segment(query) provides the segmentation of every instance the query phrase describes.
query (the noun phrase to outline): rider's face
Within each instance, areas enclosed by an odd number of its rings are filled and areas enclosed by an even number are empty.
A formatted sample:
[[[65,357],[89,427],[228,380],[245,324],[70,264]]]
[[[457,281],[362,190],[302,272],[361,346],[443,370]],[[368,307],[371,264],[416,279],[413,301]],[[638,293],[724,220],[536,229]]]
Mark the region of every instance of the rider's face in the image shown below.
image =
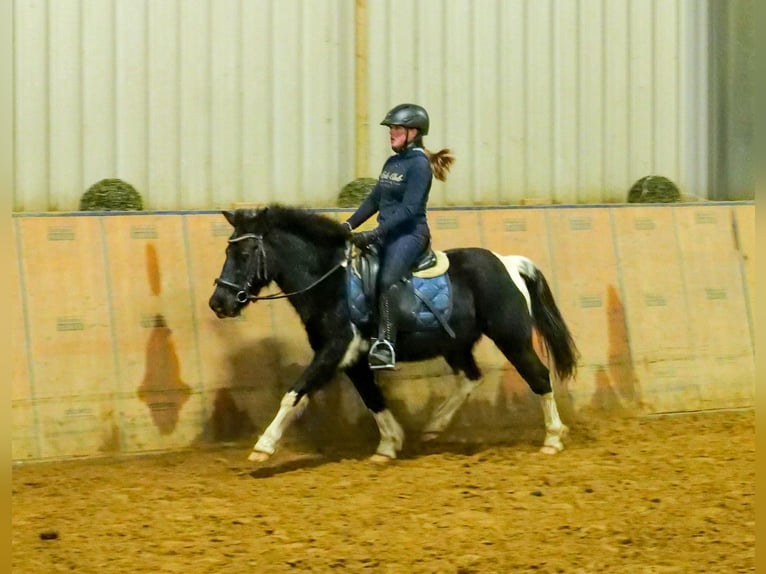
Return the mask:
[[[411,130],[416,132],[416,130],[402,126],[393,125],[389,127],[390,144],[393,150],[401,150],[408,144],[408,135]]]

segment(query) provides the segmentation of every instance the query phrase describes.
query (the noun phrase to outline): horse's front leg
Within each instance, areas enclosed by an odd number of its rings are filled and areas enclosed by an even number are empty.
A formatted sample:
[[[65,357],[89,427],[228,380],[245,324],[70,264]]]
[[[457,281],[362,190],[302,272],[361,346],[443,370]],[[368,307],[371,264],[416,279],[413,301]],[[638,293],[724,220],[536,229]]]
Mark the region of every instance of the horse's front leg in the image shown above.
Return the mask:
[[[256,462],[264,462],[275,452],[277,444],[290,424],[303,412],[308,404],[308,394],[299,394],[296,390],[291,390],[284,395],[281,401],[279,410],[274,418],[261,436],[260,436],[248,458],[249,461]]]
[[[335,341],[316,352],[310,364],[291,388],[282,398],[278,412],[256,443],[248,458],[251,462],[264,462],[275,452],[278,443],[289,426],[305,409],[308,404],[310,393],[326,384],[332,377],[344,354],[346,346]]]

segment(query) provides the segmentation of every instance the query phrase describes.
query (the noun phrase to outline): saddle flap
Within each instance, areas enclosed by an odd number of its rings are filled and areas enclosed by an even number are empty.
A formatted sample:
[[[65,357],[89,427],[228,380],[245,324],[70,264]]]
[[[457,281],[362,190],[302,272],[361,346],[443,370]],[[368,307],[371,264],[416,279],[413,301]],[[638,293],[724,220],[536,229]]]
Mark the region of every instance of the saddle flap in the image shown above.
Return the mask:
[[[448,274],[441,273],[432,278],[410,277],[402,280],[402,288],[396,290],[396,296],[393,304],[400,330],[409,332],[443,328],[451,336],[455,336],[447,324],[452,312],[451,285]],[[369,269],[368,265],[355,262],[347,271],[348,283],[347,300],[352,321],[363,331],[374,327],[377,313],[375,296],[367,295],[368,285],[364,285],[365,269]]]
[[[375,301],[376,296],[376,290],[377,278],[379,267],[379,256],[376,248],[373,245],[369,250],[359,251],[352,261],[352,268],[361,281],[361,289],[365,296]]]
[[[432,250],[430,242],[425,251],[416,261],[411,272],[401,279],[406,285],[404,300],[399,303],[399,314],[405,323],[423,323],[415,319],[425,311],[425,315],[432,315],[431,311],[422,307],[429,302],[423,303],[415,293],[412,286],[426,285],[431,282],[422,283],[424,280],[442,278],[441,282],[432,283],[432,287],[438,285],[441,291],[449,293],[448,280],[446,276],[449,265],[449,261],[445,252]],[[369,249],[357,251],[351,261],[350,272],[357,280],[349,283],[349,296],[357,323],[364,323],[373,319],[377,314],[377,278],[380,266],[380,258],[378,249],[372,245]],[[427,297],[431,295],[426,287]]]

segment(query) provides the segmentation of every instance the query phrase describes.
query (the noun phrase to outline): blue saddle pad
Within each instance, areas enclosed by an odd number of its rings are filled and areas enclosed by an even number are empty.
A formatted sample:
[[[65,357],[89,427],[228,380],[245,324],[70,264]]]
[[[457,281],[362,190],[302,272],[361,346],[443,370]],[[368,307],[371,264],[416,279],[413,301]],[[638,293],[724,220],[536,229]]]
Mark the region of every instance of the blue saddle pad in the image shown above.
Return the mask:
[[[452,309],[451,287],[448,273],[431,278],[410,277],[405,284],[406,296],[410,303],[403,306],[412,309],[406,313],[400,312],[399,320],[400,330],[409,331],[430,330],[443,328],[441,323],[421,298],[425,298],[437,313],[441,314],[444,320],[449,320]],[[350,268],[347,272],[347,298],[352,321],[359,326],[369,325],[373,320],[375,315],[372,301],[365,295],[361,278]]]

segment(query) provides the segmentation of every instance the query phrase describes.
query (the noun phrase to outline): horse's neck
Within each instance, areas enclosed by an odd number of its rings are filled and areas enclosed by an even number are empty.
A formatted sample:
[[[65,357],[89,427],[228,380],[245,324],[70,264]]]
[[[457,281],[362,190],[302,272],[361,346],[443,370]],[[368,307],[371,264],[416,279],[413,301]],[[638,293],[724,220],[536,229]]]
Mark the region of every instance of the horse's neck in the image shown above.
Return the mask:
[[[321,285],[310,286],[317,281],[334,266],[339,263],[343,255],[340,249],[335,254],[325,258],[328,262],[320,269],[316,271],[307,271],[316,267],[309,248],[296,253],[286,254],[278,254],[280,265],[280,271],[274,281],[283,293],[291,293],[305,291],[289,298],[290,302],[302,318],[304,323],[317,313],[323,311],[327,303],[320,300],[316,297],[317,290]],[[326,278],[321,282],[338,280],[339,273],[335,273],[330,277]]]

